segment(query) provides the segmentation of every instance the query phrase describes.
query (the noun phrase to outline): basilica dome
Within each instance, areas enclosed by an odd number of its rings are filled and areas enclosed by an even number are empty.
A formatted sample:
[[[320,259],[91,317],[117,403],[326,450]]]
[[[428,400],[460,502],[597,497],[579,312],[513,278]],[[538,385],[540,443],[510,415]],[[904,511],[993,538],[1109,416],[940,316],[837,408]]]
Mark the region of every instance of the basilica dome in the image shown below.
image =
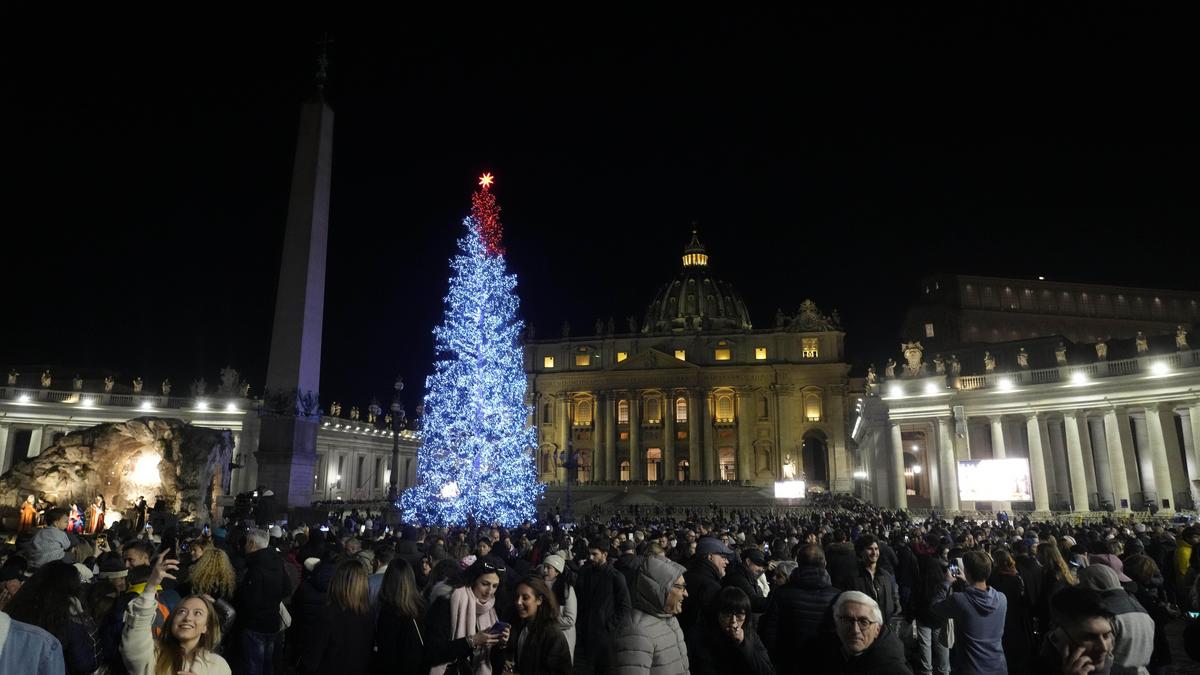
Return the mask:
[[[738,331],[752,329],[749,313],[740,294],[732,285],[712,276],[707,255],[694,230],[693,235],[682,256],[682,268],[673,281],[660,288],[648,308],[642,328],[643,333],[651,334],[674,333],[689,331]]]

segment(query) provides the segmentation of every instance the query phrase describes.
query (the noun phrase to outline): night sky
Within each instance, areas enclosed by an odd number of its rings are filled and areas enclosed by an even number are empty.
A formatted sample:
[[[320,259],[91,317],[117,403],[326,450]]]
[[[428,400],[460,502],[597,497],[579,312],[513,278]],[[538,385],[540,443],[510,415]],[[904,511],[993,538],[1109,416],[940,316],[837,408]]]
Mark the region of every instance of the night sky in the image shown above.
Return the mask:
[[[0,369],[32,373],[53,364],[57,376],[142,376],[152,388],[169,376],[181,393],[200,374],[215,384],[218,368],[231,363],[262,393],[300,102],[311,92],[315,43],[327,29],[333,39],[328,96],[336,116],[321,400],[365,405],[373,394],[386,404],[395,373],[406,376],[409,412],[418,401],[433,358],[432,328],[440,318],[449,265],[477,175],[496,174],[511,269],[518,274],[523,316],[545,337],[557,337],[563,320],[587,334],[597,317],[642,315],[658,286],[672,279],[695,220],[717,276],[732,282],[746,298],[756,327],[770,327],[777,306],[792,312],[806,297],[842,315],[856,372],[895,351],[903,307],[916,298],[920,276],[941,271],[1199,290],[1195,53],[1190,21],[1131,5],[1020,12],[971,6],[958,16],[931,9],[848,15],[830,13],[694,15],[698,6],[595,16],[492,14],[305,26],[150,30],[11,23],[6,48],[6,213],[0,242],[7,293],[0,328]]]

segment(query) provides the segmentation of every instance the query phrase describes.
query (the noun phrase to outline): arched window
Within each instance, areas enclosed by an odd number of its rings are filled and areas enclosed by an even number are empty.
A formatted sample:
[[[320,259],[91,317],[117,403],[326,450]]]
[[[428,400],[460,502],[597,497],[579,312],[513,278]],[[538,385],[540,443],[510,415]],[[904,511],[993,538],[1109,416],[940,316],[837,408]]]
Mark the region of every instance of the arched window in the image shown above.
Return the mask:
[[[656,482],[663,478],[661,470],[662,456],[662,450],[659,448],[650,448],[646,450],[646,461],[647,463],[646,480]]]
[[[657,423],[661,422],[660,399],[656,398],[647,398],[645,401],[645,411],[646,421],[650,423]]]
[[[629,424],[629,401],[624,399],[617,402],[617,421],[621,424]]]
[[[591,426],[593,419],[593,404],[590,398],[576,400],[575,415],[575,424],[579,426]]]
[[[631,466],[629,460],[623,460],[620,464],[619,470],[620,474],[619,480],[624,481],[629,481],[631,473],[630,472],[630,468]]]
[[[675,402],[675,418],[676,422],[687,422],[688,418],[687,400],[683,397],[678,397]]]
[[[718,457],[720,476],[720,480],[736,480],[736,462],[734,449],[730,447],[719,448]]]
[[[734,408],[733,395],[726,393],[716,394],[716,418],[718,422],[732,422],[734,419]]]
[[[820,392],[806,392],[804,395],[804,403],[805,417],[807,421],[820,421],[822,418],[822,404]]]

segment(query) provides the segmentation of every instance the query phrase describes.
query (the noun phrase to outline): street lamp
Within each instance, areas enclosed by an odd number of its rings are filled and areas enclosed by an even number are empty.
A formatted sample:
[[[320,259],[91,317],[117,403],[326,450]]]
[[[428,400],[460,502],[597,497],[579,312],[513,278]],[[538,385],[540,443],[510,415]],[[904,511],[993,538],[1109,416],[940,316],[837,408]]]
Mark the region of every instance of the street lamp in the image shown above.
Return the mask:
[[[394,509],[399,496],[399,449],[400,433],[403,429],[406,418],[406,414],[401,397],[401,392],[404,388],[403,377],[397,376],[394,386],[394,394],[390,409],[392,413],[391,420],[391,430],[393,434],[393,443],[391,459],[391,469],[388,492],[388,499]]]
[[[566,508],[561,515],[561,523],[574,523],[573,504],[571,486],[577,474],[580,456],[569,445],[566,450],[559,450],[553,454],[554,462],[557,467],[566,469]]]

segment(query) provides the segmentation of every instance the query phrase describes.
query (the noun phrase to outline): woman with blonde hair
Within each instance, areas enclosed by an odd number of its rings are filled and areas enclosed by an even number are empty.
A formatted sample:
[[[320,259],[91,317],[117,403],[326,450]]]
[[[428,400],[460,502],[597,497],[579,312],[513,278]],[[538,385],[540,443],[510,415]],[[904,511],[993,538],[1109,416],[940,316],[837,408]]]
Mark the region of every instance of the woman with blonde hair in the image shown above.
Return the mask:
[[[231,675],[229,664],[215,651],[220,641],[221,631],[213,604],[202,596],[191,595],[181,599],[167,619],[161,638],[154,638],[151,631],[158,606],[154,590],[165,579],[174,579],[172,572],[178,570],[179,561],[167,557],[169,550],[154,559],[144,592],[130,602],[125,613],[121,642],[121,654],[130,675],[176,675],[184,672],[196,675]]]
[[[191,544],[192,564],[188,569],[188,579],[180,585],[180,595],[207,595],[213,603],[218,614],[222,631],[227,633],[236,615],[232,602],[236,586],[236,575],[228,555],[222,549],[211,547],[205,540],[197,540]]]
[[[1054,627],[1051,622],[1050,601],[1053,595],[1063,588],[1076,585],[1078,581],[1076,576],[1061,554],[1057,542],[1050,540],[1038,544],[1036,551],[1036,556],[1043,570],[1043,579],[1041,597],[1037,599],[1037,608],[1035,614],[1036,625],[1035,629],[1043,635],[1048,634]]]
[[[331,674],[342,675],[368,675],[374,643],[375,621],[370,607],[367,569],[359,559],[351,558],[338,564],[329,585],[326,603],[312,632],[313,639],[301,646],[302,652],[298,668],[305,675]]]

